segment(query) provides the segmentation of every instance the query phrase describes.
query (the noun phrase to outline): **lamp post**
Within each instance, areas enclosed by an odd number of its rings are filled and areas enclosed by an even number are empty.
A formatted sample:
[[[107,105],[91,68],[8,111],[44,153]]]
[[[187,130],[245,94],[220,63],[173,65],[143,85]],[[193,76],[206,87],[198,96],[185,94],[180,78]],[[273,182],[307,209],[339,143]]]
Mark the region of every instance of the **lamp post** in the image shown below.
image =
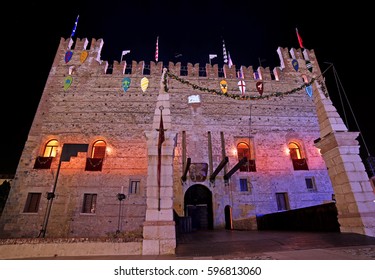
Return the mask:
[[[119,207],[118,224],[118,230],[117,228],[116,234],[119,234],[120,233],[121,223],[121,214],[122,206],[122,202],[126,197],[126,196],[123,192],[117,194],[117,198],[119,201]]]

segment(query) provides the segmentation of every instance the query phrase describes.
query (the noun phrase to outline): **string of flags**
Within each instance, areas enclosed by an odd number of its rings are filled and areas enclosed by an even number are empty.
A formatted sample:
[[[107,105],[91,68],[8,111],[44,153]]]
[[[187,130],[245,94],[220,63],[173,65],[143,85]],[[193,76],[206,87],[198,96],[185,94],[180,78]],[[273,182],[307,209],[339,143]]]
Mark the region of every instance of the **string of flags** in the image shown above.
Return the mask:
[[[246,89],[246,84],[244,80],[244,76],[242,66],[237,73],[237,77],[239,80],[237,84],[242,96],[235,94],[228,94],[228,83],[224,80],[220,81],[220,85],[221,93],[217,91],[201,87],[197,85],[194,85],[174,75],[173,75],[167,70],[167,74],[171,77],[183,83],[189,84],[195,89],[199,89],[204,91],[208,91],[216,94],[220,94],[237,99],[258,99],[262,97],[264,89],[264,85],[263,81],[256,82],[256,88],[260,96],[260,97],[248,96],[244,96]],[[64,91],[68,90],[73,82],[72,74],[74,69],[74,65],[69,68],[69,75],[65,78],[64,83]],[[131,84],[131,79],[128,77],[124,77],[121,82],[121,86],[125,92],[128,90]],[[305,78],[305,85],[297,89],[300,89],[304,87],[309,97],[312,97],[312,89],[311,82],[307,83]],[[141,88],[144,93],[147,89],[149,84],[149,80],[145,77],[141,79]],[[80,56],[80,62],[84,63],[88,55],[87,50],[83,50]],[[69,62],[73,54],[71,51],[67,51],[65,55],[65,63]],[[299,67],[297,59],[293,59],[292,64],[295,70],[298,71]],[[312,73],[312,66],[311,62],[306,60],[306,68]],[[277,93],[275,94],[267,95],[266,97],[283,95],[286,93]],[[259,75],[256,70],[254,73],[254,79],[259,80]],[[126,54],[130,53],[130,50],[123,50],[121,58]],[[210,54],[208,59],[212,59],[218,56],[215,54]],[[165,92],[169,91],[165,80]],[[290,92],[295,92],[294,90]]]
[[[242,95],[241,99],[259,99],[250,96],[244,97],[246,89],[242,67],[237,72],[237,78],[240,79],[237,84]],[[230,69],[233,65],[233,63],[229,52],[227,52],[224,39],[222,40],[223,46],[223,55],[224,63],[228,65]],[[191,84],[174,75],[167,71],[167,74],[171,77],[181,82],[190,84],[195,89],[207,90],[214,93],[221,94],[215,90],[209,90],[196,85]],[[239,100],[239,95],[227,95],[228,86],[226,81],[222,80],[220,83],[221,93]],[[71,76],[73,69],[69,68],[69,74],[64,81],[64,90],[67,90],[71,85],[73,81],[73,77]],[[126,92],[130,86],[132,80],[128,77],[124,77],[121,82],[123,90]],[[145,77],[141,79],[141,88],[144,93],[149,86],[149,80]],[[262,97],[264,89],[264,85],[262,81],[258,81],[256,84],[256,88],[261,97]],[[305,83],[304,87],[309,97],[312,97],[312,88],[311,83]],[[159,54],[159,36],[157,36],[156,40],[155,61],[158,62]],[[69,50],[65,53],[65,62],[68,63],[71,59],[73,55],[73,51]],[[80,62],[83,63],[88,56],[88,50],[83,50],[80,57]],[[296,28],[297,39],[301,48],[304,48],[302,39],[298,32],[298,29]],[[293,68],[298,72],[299,65],[297,60],[293,58],[292,63]],[[72,38],[75,34],[79,18],[78,14],[71,35]],[[310,61],[306,60],[306,66],[309,71],[312,72],[312,65]],[[130,53],[130,50],[124,50],[121,55],[120,62],[122,61],[124,55]],[[209,60],[211,65],[211,60],[217,57],[217,54],[209,54]],[[254,79],[259,80],[260,78],[258,72],[254,71]],[[275,96],[284,95],[276,92]],[[165,80],[165,88],[167,92],[167,85]],[[267,97],[274,96],[272,95],[268,95]]]

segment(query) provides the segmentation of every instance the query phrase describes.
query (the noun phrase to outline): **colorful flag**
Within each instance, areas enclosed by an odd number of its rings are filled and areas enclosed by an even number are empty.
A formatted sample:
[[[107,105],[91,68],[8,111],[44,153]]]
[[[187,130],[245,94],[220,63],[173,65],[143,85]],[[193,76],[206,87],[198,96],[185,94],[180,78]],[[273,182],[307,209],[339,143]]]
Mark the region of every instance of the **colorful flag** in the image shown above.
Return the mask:
[[[260,78],[259,75],[260,74],[256,71],[252,74],[254,75],[254,79],[257,80]]]
[[[80,15],[78,15],[75,22],[72,32],[70,37],[72,38],[75,34],[78,22],[79,16]]]
[[[300,48],[304,48],[303,43],[301,36],[300,36],[297,28],[296,27],[296,32],[299,44]]]
[[[156,46],[155,57],[155,61],[158,62],[158,52],[159,54],[158,45],[158,41],[159,37],[157,36]]]
[[[240,79],[244,79],[245,78],[244,75],[243,71],[243,67],[241,66],[239,71],[237,71],[237,78]]]
[[[227,64],[228,62],[228,60],[226,48],[224,40],[223,41],[223,53],[224,63]]]
[[[228,64],[229,68],[231,68],[233,64],[232,60],[231,59],[229,51],[228,52]]]
[[[263,86],[263,82],[259,81],[256,83],[256,88],[258,91],[261,96],[263,93],[264,87]]]

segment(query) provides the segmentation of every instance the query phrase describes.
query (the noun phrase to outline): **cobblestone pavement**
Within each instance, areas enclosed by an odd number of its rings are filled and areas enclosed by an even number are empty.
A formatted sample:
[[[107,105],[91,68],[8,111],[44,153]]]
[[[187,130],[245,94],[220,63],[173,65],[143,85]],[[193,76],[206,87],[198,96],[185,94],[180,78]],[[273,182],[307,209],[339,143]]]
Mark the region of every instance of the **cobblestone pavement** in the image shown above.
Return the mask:
[[[62,256],[39,258],[33,258],[31,259],[82,260],[375,260],[375,237],[352,233],[326,232],[297,232],[275,231],[247,231],[225,230],[213,230],[211,231],[198,231],[182,235],[178,235],[176,251],[174,255],[127,255],[83,256]]]
[[[181,235],[177,238],[176,258],[190,259],[202,259],[206,258],[217,259],[251,259],[268,260],[287,259],[292,260],[303,259],[308,260],[321,259],[335,259],[339,260],[352,259],[375,260],[375,237],[371,237],[353,233],[325,232],[300,232],[266,231],[242,231],[216,230],[214,231],[199,231]]]

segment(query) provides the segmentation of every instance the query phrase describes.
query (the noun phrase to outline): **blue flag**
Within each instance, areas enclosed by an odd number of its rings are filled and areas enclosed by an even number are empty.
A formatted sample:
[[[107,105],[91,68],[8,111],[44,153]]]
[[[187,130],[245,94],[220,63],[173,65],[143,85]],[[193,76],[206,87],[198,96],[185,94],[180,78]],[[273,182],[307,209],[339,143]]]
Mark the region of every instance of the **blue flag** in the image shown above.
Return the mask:
[[[72,38],[75,34],[78,22],[79,16],[80,15],[78,15],[75,22],[72,32],[70,37]]]

